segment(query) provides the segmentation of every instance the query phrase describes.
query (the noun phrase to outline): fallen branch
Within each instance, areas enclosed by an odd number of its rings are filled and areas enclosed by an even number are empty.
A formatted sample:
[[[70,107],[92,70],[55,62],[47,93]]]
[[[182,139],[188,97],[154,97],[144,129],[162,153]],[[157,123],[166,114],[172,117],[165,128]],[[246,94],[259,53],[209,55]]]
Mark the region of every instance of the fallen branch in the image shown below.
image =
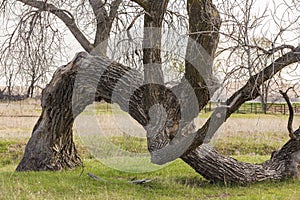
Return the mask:
[[[102,179],[99,177],[89,172],[88,171],[87,175],[97,181],[104,181],[104,179]]]
[[[135,180],[129,182],[132,184],[142,184],[147,183],[153,181],[150,179],[143,179],[139,180]]]

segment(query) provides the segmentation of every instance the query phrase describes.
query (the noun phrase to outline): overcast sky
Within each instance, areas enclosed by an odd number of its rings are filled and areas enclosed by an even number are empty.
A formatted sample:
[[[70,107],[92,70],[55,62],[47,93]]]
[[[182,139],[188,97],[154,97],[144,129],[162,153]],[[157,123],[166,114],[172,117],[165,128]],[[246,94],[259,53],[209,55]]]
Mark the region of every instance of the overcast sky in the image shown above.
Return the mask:
[[[261,0],[257,0],[254,6],[253,13],[253,17],[258,16],[267,8],[268,12],[266,14],[267,17],[263,21],[260,28],[256,29],[254,35],[259,37],[263,35],[271,40],[273,40],[275,36],[278,32],[280,26],[285,28],[289,22],[289,21],[297,19],[299,16],[299,11],[287,12],[288,6],[284,5],[282,0],[278,0],[274,1],[268,0],[263,1]],[[67,58],[64,59],[57,63],[57,66],[64,64],[72,59],[77,52],[83,51],[83,49],[75,39],[72,34],[68,33],[70,32],[66,30],[65,34],[66,50]],[[278,45],[282,43],[282,42],[296,46],[300,44],[300,29],[299,20],[294,26],[289,29],[293,29],[293,31],[288,31],[284,33],[282,39],[284,40],[278,39]],[[2,45],[5,38],[5,34],[12,31],[12,29],[5,30],[5,27],[12,27],[17,22],[12,19],[8,20],[2,18],[0,21],[0,44]],[[221,11],[225,7],[218,0],[216,3]],[[238,18],[240,14],[238,8],[236,11],[232,11],[234,12]],[[277,5],[273,5],[275,1]],[[60,26],[64,26],[61,22]],[[274,17],[271,15],[275,13]],[[186,9],[183,6],[182,9]],[[273,20],[275,16],[275,21]],[[293,0],[286,0],[291,1]]]

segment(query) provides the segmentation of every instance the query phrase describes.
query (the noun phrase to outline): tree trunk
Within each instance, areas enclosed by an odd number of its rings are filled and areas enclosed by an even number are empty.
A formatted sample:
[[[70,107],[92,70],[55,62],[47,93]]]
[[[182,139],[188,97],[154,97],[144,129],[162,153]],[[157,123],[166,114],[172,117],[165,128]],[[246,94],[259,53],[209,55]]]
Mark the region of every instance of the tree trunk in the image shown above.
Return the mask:
[[[145,83],[148,84],[163,84],[164,82],[163,72],[161,66],[162,59],[161,58],[161,53],[162,23],[168,4],[168,0],[163,0],[159,1],[153,0],[148,0],[148,5],[145,9],[146,13],[144,17],[144,22],[143,45],[143,53],[144,75]],[[149,95],[152,92],[150,91]]]
[[[57,170],[76,167],[82,163],[78,155],[72,137],[72,128],[75,117],[82,112],[85,107],[96,99],[119,104],[122,109],[127,112],[147,130],[148,146],[153,162],[160,164],[168,162],[180,157],[204,177],[214,182],[225,182],[250,183],[268,179],[280,179],[296,176],[299,162],[299,139],[290,140],[280,151],[274,153],[271,159],[259,165],[239,162],[231,158],[221,155],[203,142],[208,142],[218,128],[223,124],[224,120],[218,120],[220,114],[224,114],[224,119],[228,118],[242,103],[258,96],[257,88],[285,66],[298,61],[295,51],[283,56],[272,64],[272,69],[266,68],[263,72],[251,77],[245,86],[234,94],[226,103],[226,108],[223,113],[214,112],[212,116],[204,126],[190,137],[190,131],[181,126],[176,127],[181,120],[186,120],[185,127],[208,101],[213,91],[209,91],[211,70],[210,65],[203,65],[208,67],[201,70],[194,68],[195,64],[189,61],[196,56],[190,50],[195,48],[188,48],[187,52],[186,77],[188,83],[183,80],[180,84],[171,89],[164,87],[161,68],[158,75],[150,71],[145,66],[145,81],[152,83],[154,79],[159,85],[145,92],[145,88],[139,86],[144,83],[141,74],[127,67],[110,61],[104,57],[96,57],[81,52],[71,63],[58,69],[54,75],[49,85],[44,89],[42,99],[42,113],[35,127],[25,150],[24,156],[17,169],[18,171],[35,170]],[[209,55],[213,58],[218,38],[218,34],[213,33],[219,29],[219,16],[210,0],[204,1],[188,0],[188,9],[191,32],[212,31],[210,35],[197,34],[190,37],[202,45]],[[160,26],[163,15],[165,11],[167,1],[161,1],[161,13],[156,11],[155,6],[157,2],[151,0],[149,4],[153,6],[146,15],[145,27],[153,28],[156,24]],[[160,123],[160,118],[154,120],[149,118],[149,109],[155,103],[162,105],[167,113],[166,122]],[[161,64],[159,48],[144,49],[144,64]],[[191,85],[197,97],[199,109],[187,105],[190,97],[186,91],[187,85]],[[186,142],[184,147],[177,139],[178,134]],[[150,38],[150,42],[156,41],[160,45],[160,41],[152,40],[151,33],[144,38]],[[181,116],[181,111],[188,113],[186,117]],[[160,33],[156,32],[155,35],[160,38]],[[208,60],[200,60],[201,64]],[[181,105],[177,102],[186,102]],[[153,16],[159,14],[157,18]]]
[[[213,62],[214,57],[219,41],[219,30],[221,23],[221,21],[218,10],[216,9],[211,0],[187,0],[187,10],[189,18],[189,38],[188,45],[186,50],[185,73],[185,77],[189,82],[193,88],[198,100],[198,109],[194,108],[195,118],[202,109],[208,102],[213,95],[218,85],[215,79],[212,74]]]
[[[31,170],[35,171],[46,170],[59,170],[67,168],[71,169],[82,164],[81,160],[78,154],[73,141],[73,134],[72,129],[74,120],[74,116],[72,112],[72,97],[76,71],[72,70],[68,70],[68,68],[73,66],[73,61],[67,65],[60,67],[55,73],[51,81],[42,92],[42,97],[41,101],[42,111],[41,115],[33,130],[32,135],[28,143],[27,143],[24,155],[16,170],[19,171],[26,171]]]
[[[146,113],[142,104],[143,92],[142,88],[137,87],[143,82],[141,74],[125,66],[110,61],[103,57],[99,57],[91,56],[86,53],[81,53],[69,64],[58,69],[55,73],[49,85],[44,89],[42,99],[42,114],[35,127],[31,138],[27,145],[23,158],[17,169],[18,171],[35,170],[60,170],[66,168],[72,168],[82,164],[79,158],[72,139],[72,127],[75,117],[82,112],[85,107],[96,99],[103,99],[108,102],[120,104],[121,109],[127,112],[141,124],[145,127],[148,123]],[[221,182],[250,183],[270,179],[282,179],[297,176],[297,169],[300,159],[300,145],[299,138],[288,141],[281,150],[275,152],[270,160],[258,165],[240,162],[220,154],[215,150],[204,144],[193,150],[188,151],[180,157],[199,173],[209,180],[216,182]],[[171,93],[165,92],[166,100],[165,105],[176,105],[174,98]],[[77,74],[81,73],[85,73],[81,81]],[[130,106],[126,106],[128,99],[130,95]],[[75,85],[75,79],[79,79],[79,85]],[[170,144],[162,142],[165,147]],[[166,124],[162,129],[167,130]],[[165,156],[172,157],[171,153]],[[113,92],[116,97],[112,99]],[[102,74],[100,80],[98,74]],[[74,89],[79,91],[74,93]],[[160,140],[157,145],[161,145]]]
[[[147,123],[146,132],[147,130],[147,136],[148,150],[152,152],[162,148],[170,142],[170,140],[166,132],[159,128],[165,126],[161,124],[164,113],[163,109],[154,106],[165,104],[163,105],[165,109],[170,106],[163,103],[164,96],[167,94],[165,93],[171,94],[171,92],[164,87],[164,79],[162,67],[161,49],[162,41],[162,29],[164,16],[167,9],[168,1],[170,0],[163,0],[159,1],[155,0],[147,0],[147,6],[144,7],[145,11],[143,29],[144,27],[143,36],[143,57],[144,77],[143,84],[144,82],[143,91],[142,104],[144,105],[143,109],[147,117],[147,122],[151,121],[153,123]],[[169,120],[177,116],[172,115],[168,115]],[[152,114],[148,111],[152,108]],[[171,121],[170,124],[175,125],[171,123]]]
[[[300,160],[300,144],[299,140],[290,140],[278,151],[273,153],[271,159],[259,164],[253,164],[240,162],[233,158],[224,156],[211,147],[207,144],[203,144],[195,150],[181,157],[189,165],[205,178],[213,182],[232,183],[237,183],[241,184],[258,182],[268,180],[281,180],[293,177],[299,177],[298,167]]]
[[[31,80],[29,87],[28,86],[26,97],[28,98],[32,98],[33,96],[34,89],[34,85],[35,81],[33,80]]]

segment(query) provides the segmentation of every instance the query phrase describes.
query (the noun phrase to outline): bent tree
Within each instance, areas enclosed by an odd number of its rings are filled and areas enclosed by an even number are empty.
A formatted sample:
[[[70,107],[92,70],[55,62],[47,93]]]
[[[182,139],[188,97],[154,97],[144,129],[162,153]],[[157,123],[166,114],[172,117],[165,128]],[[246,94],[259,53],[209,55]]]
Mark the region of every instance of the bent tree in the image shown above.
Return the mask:
[[[221,23],[220,15],[211,0],[187,0],[187,11],[189,26],[189,40],[187,45],[185,63],[185,74],[181,81],[173,87],[166,87],[164,83],[161,57],[162,25],[168,2],[167,0],[161,1],[159,6],[154,0],[134,0],[145,10],[144,25],[143,54],[143,74],[139,71],[110,60],[103,55],[103,51],[96,55],[93,51],[93,45],[84,45],[86,52],[78,53],[70,63],[57,69],[47,87],[43,90],[41,102],[42,112],[40,117],[33,130],[32,135],[26,147],[23,158],[18,166],[17,171],[38,170],[58,170],[75,167],[81,165],[81,161],[74,144],[73,139],[72,127],[75,119],[85,108],[95,100],[118,104],[123,110],[127,112],[146,129],[148,146],[152,162],[158,164],[163,164],[179,157],[204,177],[214,182],[252,183],[269,179],[276,180],[297,176],[300,159],[300,135],[295,131],[289,141],[279,150],[273,153],[270,159],[260,164],[252,164],[240,162],[232,158],[224,156],[208,145],[212,136],[224,122],[228,118],[245,102],[256,98],[260,95],[259,87],[287,66],[300,61],[300,46],[293,49],[281,56],[249,78],[245,85],[238,90],[220,107],[215,110],[205,124],[198,130],[193,130],[192,121],[208,102],[216,89],[212,72],[212,62],[208,60],[203,60],[202,54],[195,54],[193,40],[201,45],[207,55],[214,57],[219,40],[219,31]],[[22,0],[23,3],[33,6],[41,11],[50,11],[59,17],[63,14],[46,3],[48,8],[38,6],[37,1],[31,0]],[[156,105],[163,107],[166,114],[166,120],[160,120],[163,114],[160,109],[151,109]],[[189,96],[190,87],[193,91],[194,96]],[[200,69],[196,68],[200,63]],[[129,100],[129,106],[125,106]],[[118,97],[113,99],[113,95]]]

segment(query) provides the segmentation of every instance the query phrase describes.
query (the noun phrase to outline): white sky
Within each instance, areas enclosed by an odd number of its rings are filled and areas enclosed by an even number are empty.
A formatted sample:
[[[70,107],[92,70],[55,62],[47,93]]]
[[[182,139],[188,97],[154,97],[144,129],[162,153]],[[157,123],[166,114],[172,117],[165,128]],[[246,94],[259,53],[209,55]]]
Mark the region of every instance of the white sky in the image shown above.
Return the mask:
[[[261,27],[256,29],[253,35],[258,36],[264,36],[272,40],[273,40],[278,31],[280,26],[285,28],[289,22],[289,21],[297,19],[300,15],[299,11],[295,10],[292,12],[287,12],[287,6],[283,4],[284,0],[278,0],[274,1],[268,0],[262,1],[264,0],[256,0],[253,11],[253,17],[257,16],[261,13],[267,8],[268,12],[266,13],[267,17],[262,22]],[[61,60],[61,62],[56,64],[58,66],[64,64],[72,59],[77,52],[83,51],[83,49],[78,43],[70,32],[66,31],[65,34],[65,40],[67,48],[66,52],[69,57],[65,60]],[[296,46],[300,44],[300,28],[299,21],[292,27],[290,27],[291,31],[287,31],[282,38],[278,40],[278,44],[281,44],[283,40],[285,44],[290,44]],[[8,33],[3,29],[6,22],[1,19],[0,22],[0,45],[4,40],[3,34]],[[237,10],[232,10],[232,12],[236,14],[236,17],[239,17],[240,13],[237,8]],[[219,10],[221,10],[225,7],[221,4],[218,4]],[[273,20],[272,13],[276,13],[275,14],[276,21]],[[9,24],[11,25],[15,23],[15,21],[10,21]],[[294,0],[285,0],[291,2]],[[216,1],[217,5],[220,1]],[[275,6],[274,2],[279,6]],[[231,0],[229,1],[235,1]],[[298,69],[297,68],[296,73]]]

